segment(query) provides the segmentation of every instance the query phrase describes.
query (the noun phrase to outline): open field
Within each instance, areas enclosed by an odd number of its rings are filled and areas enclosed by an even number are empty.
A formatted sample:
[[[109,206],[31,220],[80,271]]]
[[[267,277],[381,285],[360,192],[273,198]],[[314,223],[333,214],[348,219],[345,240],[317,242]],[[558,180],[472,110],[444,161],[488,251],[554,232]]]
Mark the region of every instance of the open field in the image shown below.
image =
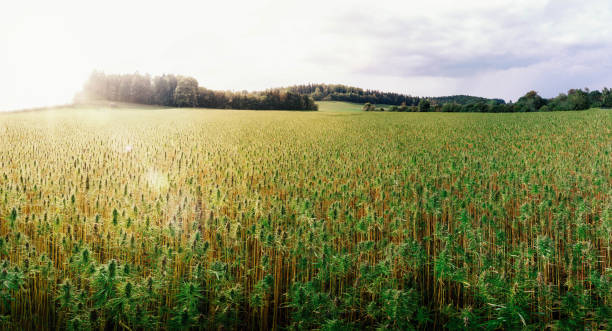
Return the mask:
[[[319,107],[319,111],[324,112],[363,112],[363,104],[359,103],[346,102],[338,101],[318,101],[316,102]],[[378,104],[377,103],[376,108],[387,108],[391,107],[390,105]]]
[[[362,110],[363,104],[345,102],[337,101],[319,101],[315,103],[319,106],[319,111],[324,112],[360,112],[364,110]]]
[[[495,114],[381,113],[354,112],[349,104],[321,103],[321,112],[245,111],[183,109],[143,109],[75,108],[0,115],[0,321],[5,329],[255,329],[281,328],[302,329],[479,329],[610,328],[612,296],[612,111],[594,109],[578,112]]]

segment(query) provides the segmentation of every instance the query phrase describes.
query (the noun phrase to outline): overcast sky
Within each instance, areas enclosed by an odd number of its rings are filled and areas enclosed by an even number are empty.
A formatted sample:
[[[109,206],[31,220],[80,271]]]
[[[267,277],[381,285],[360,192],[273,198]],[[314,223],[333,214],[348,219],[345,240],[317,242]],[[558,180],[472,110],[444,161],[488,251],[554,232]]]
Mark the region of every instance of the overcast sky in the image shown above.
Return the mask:
[[[544,0],[458,1],[454,0],[380,1],[289,1],[130,1],[126,0],[86,1],[20,1],[4,2],[0,14],[0,110],[68,103],[94,69],[110,73],[172,73],[194,76],[202,86],[214,89],[254,90],[304,83],[337,83],[422,96],[466,94],[515,100],[529,90],[535,90],[549,98],[574,87],[600,88],[612,85],[612,1],[608,0]]]

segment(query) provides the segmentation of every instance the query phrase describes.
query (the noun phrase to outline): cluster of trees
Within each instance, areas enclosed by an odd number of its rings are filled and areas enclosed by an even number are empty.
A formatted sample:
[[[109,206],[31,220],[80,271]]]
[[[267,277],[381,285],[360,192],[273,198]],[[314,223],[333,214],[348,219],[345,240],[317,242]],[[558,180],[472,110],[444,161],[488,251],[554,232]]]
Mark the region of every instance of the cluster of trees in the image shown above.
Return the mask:
[[[78,94],[76,99],[80,101],[85,100],[103,100],[175,107],[195,107],[228,109],[279,110],[317,110],[317,106],[312,97],[285,89],[270,89],[259,92],[253,92],[213,91],[200,86],[195,78],[182,76],[170,75],[157,76],[153,78],[148,74],[144,75],[140,74],[107,75],[101,72],[94,72],[84,86],[83,91]]]
[[[407,107],[414,106],[418,106],[422,99],[427,99],[439,104],[449,103],[452,102],[463,105],[480,102],[489,103],[491,102],[504,104],[504,100],[500,99],[492,99],[463,95],[446,96],[440,97],[426,98],[390,92],[385,92],[374,90],[370,90],[338,84],[308,84],[306,85],[298,85],[289,87],[288,90],[301,94],[305,94],[310,95],[315,101],[341,101],[357,103],[362,103],[379,104],[400,106],[404,105]]]
[[[464,95],[455,95],[451,96],[447,96],[428,98],[438,104],[455,103],[460,105],[464,105],[480,103],[491,104],[505,104],[505,100],[496,98],[492,99],[480,97]]]
[[[597,90],[592,91],[587,88],[585,89],[570,89],[567,94],[563,93],[552,99],[546,99],[541,97],[535,91],[531,91],[517,101],[514,105],[515,111],[522,112],[547,111],[556,111],[583,110],[591,108],[603,107],[608,108],[612,107],[612,89],[605,88],[601,91]]]
[[[543,98],[535,91],[531,91],[522,97],[515,103],[505,103],[501,100],[495,99],[489,99],[485,102],[481,101],[463,104],[453,101],[449,101],[448,97],[444,97],[427,99],[421,99],[417,105],[409,105],[404,103],[399,106],[383,107],[378,107],[374,104],[368,102],[364,104],[363,109],[365,111],[415,112],[478,112],[496,113],[517,112],[556,111],[582,110],[599,107],[612,108],[612,89],[604,88],[602,91],[585,89],[570,89],[567,94],[563,93],[554,98],[549,99]],[[444,99],[446,102],[439,101]]]
[[[369,103],[364,104],[362,109],[365,111],[373,111],[402,112],[509,112],[512,107],[512,104],[506,104],[492,99],[487,102],[476,102],[463,105],[456,102],[440,103],[438,100],[422,98],[417,105],[411,105],[401,104],[400,106],[378,107],[376,105]]]
[[[431,105],[430,101],[426,99],[422,99],[417,106],[413,105],[409,106],[403,103],[399,106],[394,105],[390,107],[384,108],[386,107],[378,107],[374,104],[368,102],[364,104],[365,105],[361,108],[365,111],[372,112],[381,112],[385,111],[394,112],[429,112]]]

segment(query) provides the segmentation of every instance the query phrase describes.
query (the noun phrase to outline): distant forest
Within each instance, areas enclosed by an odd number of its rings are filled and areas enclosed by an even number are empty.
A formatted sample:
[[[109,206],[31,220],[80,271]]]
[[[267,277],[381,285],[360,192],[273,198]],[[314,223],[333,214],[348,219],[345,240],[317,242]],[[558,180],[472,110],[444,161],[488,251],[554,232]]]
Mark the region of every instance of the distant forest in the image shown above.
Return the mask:
[[[495,113],[506,112],[566,111],[571,110],[583,110],[595,107],[612,107],[612,89],[605,88],[601,91],[595,90],[570,89],[567,94],[563,93],[554,98],[548,99],[543,98],[534,91],[529,92],[515,103],[507,103],[502,99],[490,99],[479,97],[463,95],[436,97],[418,97],[409,95],[371,90],[336,84],[331,85],[325,84],[309,84],[289,87],[287,89],[296,93],[310,95],[314,100],[319,101],[323,100],[362,103],[365,111],[418,112],[491,112]]]
[[[445,98],[422,98],[417,105],[411,105],[405,104],[384,108],[371,103],[365,103],[362,110],[370,111],[411,112],[490,112],[494,113],[511,112],[533,112],[556,111],[585,110],[591,108],[596,108],[601,107],[608,108],[612,108],[612,89],[604,88],[602,91],[585,89],[570,89],[567,94],[563,93],[554,98],[548,99],[542,98],[536,91],[531,91],[522,97],[515,103],[502,103],[494,101],[495,100],[486,102],[482,101],[470,102],[463,104],[455,101],[445,102],[438,102],[439,99],[445,100]]]
[[[461,95],[437,97],[420,97],[390,92],[385,92],[374,90],[370,90],[338,84],[309,84],[305,85],[297,85],[286,88],[287,90],[301,94],[310,95],[315,101],[340,101],[358,103],[368,103],[373,104],[417,106],[421,100],[426,99],[436,104],[455,103],[462,105],[471,104],[481,102],[495,104],[505,104],[504,100],[500,99],[490,99],[479,97],[465,95]]]
[[[317,84],[297,85],[284,88],[276,88],[258,92],[213,91],[200,86],[195,78],[168,74],[154,77],[140,74],[107,75],[101,72],[93,72],[83,89],[77,96],[76,100],[103,100],[175,107],[194,107],[228,109],[275,110],[319,110],[315,101],[340,101],[364,104],[363,111],[415,112],[491,112],[495,113],[582,110],[594,107],[612,107],[612,89],[605,88],[601,91],[585,89],[572,89],[551,99],[542,98],[536,91],[530,91],[514,103],[506,103],[501,99],[493,99],[464,95],[436,97],[420,97],[390,92],[370,90],[338,84]]]
[[[283,89],[270,89],[259,92],[251,92],[213,91],[200,86],[195,78],[175,75],[165,75],[153,77],[149,75],[136,74],[109,75],[99,72],[94,72],[84,86],[82,91],[76,96],[76,100],[102,100],[174,107],[193,107],[231,109],[274,110],[317,110],[318,108],[312,97]]]

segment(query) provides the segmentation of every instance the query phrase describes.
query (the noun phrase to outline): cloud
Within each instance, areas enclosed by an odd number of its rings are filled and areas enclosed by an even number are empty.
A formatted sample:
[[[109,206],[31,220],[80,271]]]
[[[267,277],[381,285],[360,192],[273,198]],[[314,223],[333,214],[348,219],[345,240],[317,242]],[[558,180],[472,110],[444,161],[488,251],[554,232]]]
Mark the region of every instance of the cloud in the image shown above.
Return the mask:
[[[539,63],[545,59],[541,57],[527,56],[523,56],[519,54],[493,54],[475,55],[467,57],[454,56],[452,55],[429,54],[425,52],[405,51],[400,50],[396,53],[391,52],[381,57],[381,60],[366,66],[359,71],[368,74],[377,74],[396,75],[401,77],[420,76],[461,77],[471,77],[477,74],[497,70],[506,70],[519,67],[527,67]]]
[[[489,2],[484,6],[475,2],[461,2],[460,6],[436,0],[442,10],[409,10],[387,11],[382,14],[356,6],[354,10],[340,14],[327,32],[345,40],[359,39],[360,48],[368,45],[368,50],[349,49],[325,56],[324,52],[310,59],[328,67],[348,65],[353,74],[402,78],[406,81],[440,80],[439,87],[431,89],[428,94],[466,93],[515,99],[530,86],[552,95],[572,87],[590,86],[600,88],[604,77],[611,74],[606,55],[612,48],[612,32],[608,23],[612,16],[611,3],[606,1],[594,1],[587,3],[575,1]],[[359,54],[357,63],[341,54]],[[401,91],[402,87],[394,84],[391,88]],[[473,87],[469,91],[463,87]]]

